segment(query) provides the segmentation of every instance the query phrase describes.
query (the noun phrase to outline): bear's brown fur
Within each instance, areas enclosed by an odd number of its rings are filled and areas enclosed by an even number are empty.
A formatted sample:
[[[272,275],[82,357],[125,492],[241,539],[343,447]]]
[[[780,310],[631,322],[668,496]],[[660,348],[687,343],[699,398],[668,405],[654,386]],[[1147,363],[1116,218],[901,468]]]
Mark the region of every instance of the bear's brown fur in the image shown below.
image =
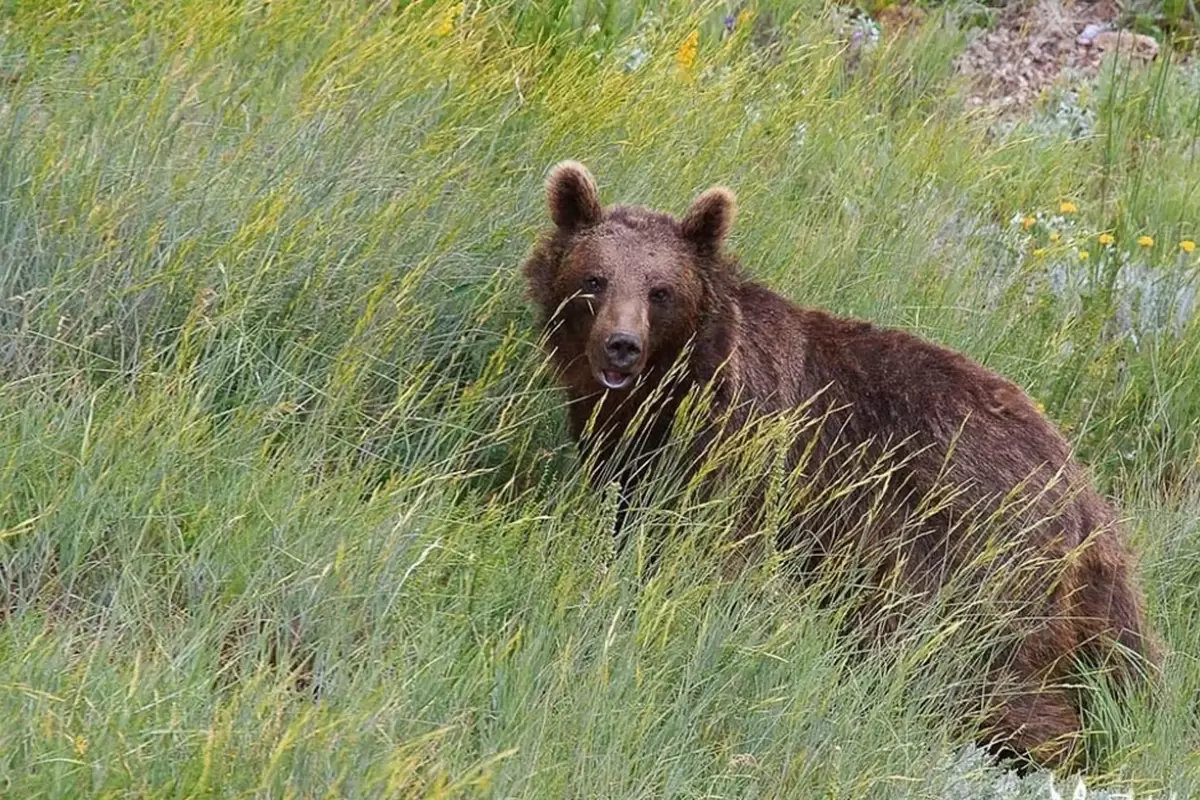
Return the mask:
[[[545,190],[554,228],[542,237],[524,267],[531,297],[540,310],[549,352],[570,400],[570,430],[592,462],[624,481],[634,480],[667,439],[675,413],[686,392],[705,386],[713,399],[712,421],[693,442],[696,458],[714,439],[769,415],[799,408],[823,421],[813,434],[797,436],[790,465],[805,464],[805,480],[818,487],[853,465],[850,452],[893,464],[888,478],[871,490],[849,491],[823,510],[796,516],[781,544],[806,554],[805,567],[817,567],[848,538],[884,546],[873,579],[929,597],[953,576],[990,574],[979,555],[1000,537],[1024,555],[1004,561],[1001,572],[1026,575],[1003,590],[1021,610],[1014,643],[994,655],[986,676],[1002,699],[985,722],[985,731],[1036,762],[1059,765],[1079,756],[1080,700],[1068,687],[1073,661],[1116,664],[1117,685],[1126,685],[1159,659],[1132,576],[1133,562],[1112,508],[1096,493],[1065,442],[1017,386],[957,353],[907,334],[801,307],[746,279],[722,247],[734,214],[734,195],[719,186],[701,194],[681,219],[635,206],[603,207],[592,175],[578,162],[562,162],[550,172]],[[648,413],[635,446],[618,450],[621,435],[637,413]]]

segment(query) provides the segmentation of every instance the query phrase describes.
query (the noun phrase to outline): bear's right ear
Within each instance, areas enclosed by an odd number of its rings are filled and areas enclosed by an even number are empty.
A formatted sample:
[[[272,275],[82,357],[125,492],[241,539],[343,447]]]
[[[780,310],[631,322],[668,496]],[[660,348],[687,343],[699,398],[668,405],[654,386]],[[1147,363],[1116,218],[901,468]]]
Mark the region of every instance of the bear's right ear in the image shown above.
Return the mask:
[[[707,190],[695,199],[681,221],[681,229],[683,236],[702,250],[712,252],[719,251],[722,243],[731,228],[736,210],[736,198],[732,191],[724,187],[717,186]]]
[[[550,215],[557,227],[565,231],[572,231],[596,224],[601,221],[603,213],[594,179],[586,167],[577,162],[568,160],[559,163],[552,168],[546,180],[546,199]]]

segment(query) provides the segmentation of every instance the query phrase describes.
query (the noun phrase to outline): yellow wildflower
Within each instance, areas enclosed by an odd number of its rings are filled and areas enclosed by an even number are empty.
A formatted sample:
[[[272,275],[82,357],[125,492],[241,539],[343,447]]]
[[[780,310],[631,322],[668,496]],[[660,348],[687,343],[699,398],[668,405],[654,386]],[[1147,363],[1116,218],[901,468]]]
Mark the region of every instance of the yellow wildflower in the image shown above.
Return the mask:
[[[1180,247],[1185,253],[1190,254],[1194,253],[1196,249],[1196,243],[1192,240],[1184,240],[1180,242]]]
[[[1064,201],[1060,203],[1059,212],[1063,214],[1072,214],[1077,213],[1078,209],[1075,203],[1068,201]]]
[[[753,16],[753,12],[748,9],[744,9],[737,14],[736,25],[739,29],[750,22]]]
[[[1031,216],[1025,216],[1022,220],[1022,226],[1023,230],[1028,230],[1033,227],[1036,223],[1036,219]]]
[[[1035,401],[1035,407],[1039,414],[1045,414],[1045,408],[1044,404],[1040,401]]]
[[[464,9],[464,3],[456,3],[449,7],[443,17],[437,29],[437,36],[442,37],[450,35],[453,31],[458,20]]]
[[[1061,237],[1060,233],[1056,231],[1052,231],[1049,235],[1049,240],[1053,243],[1058,243]]]
[[[682,72],[689,72],[693,66],[695,62],[698,49],[699,31],[693,30],[685,39],[677,52],[675,61],[678,69]]]
[[[78,735],[73,738],[74,749],[77,755],[82,756],[87,753],[89,746],[87,739],[81,735]]]
[[[1090,256],[1089,252],[1085,250],[1080,250],[1078,253],[1079,260],[1084,261],[1088,260]]]
[[[1111,234],[1107,233],[1103,233],[1098,236],[1098,241],[1100,245],[1105,246],[1109,246],[1114,243],[1115,239]]]
[[[1032,255],[1035,257],[1043,257],[1046,253],[1046,248],[1036,248],[1032,250]]]
[[[1154,239],[1148,235],[1142,235],[1137,239],[1137,243],[1142,247],[1147,248],[1153,247],[1154,243]]]

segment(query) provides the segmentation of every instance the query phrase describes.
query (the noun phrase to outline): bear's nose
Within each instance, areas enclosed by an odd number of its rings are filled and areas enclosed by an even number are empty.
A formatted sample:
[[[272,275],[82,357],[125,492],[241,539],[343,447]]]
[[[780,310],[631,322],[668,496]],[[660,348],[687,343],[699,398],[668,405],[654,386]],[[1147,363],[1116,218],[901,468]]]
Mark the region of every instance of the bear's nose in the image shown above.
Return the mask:
[[[636,364],[640,357],[642,352],[640,337],[630,332],[617,332],[608,336],[605,343],[605,351],[612,366],[619,368],[629,368]]]

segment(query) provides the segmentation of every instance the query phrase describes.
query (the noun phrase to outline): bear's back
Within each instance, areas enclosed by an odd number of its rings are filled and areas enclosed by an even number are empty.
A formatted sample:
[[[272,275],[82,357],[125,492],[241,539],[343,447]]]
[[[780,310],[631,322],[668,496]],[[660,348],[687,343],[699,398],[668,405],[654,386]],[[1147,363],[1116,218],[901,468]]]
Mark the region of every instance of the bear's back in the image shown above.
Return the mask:
[[[968,494],[1004,494],[1036,473],[1044,480],[1062,468],[1075,472],[1066,442],[1017,385],[963,355],[901,330],[891,329],[797,305],[761,285],[746,283],[740,289],[742,339],[739,348],[740,391],[762,411],[779,411],[809,403],[809,414],[827,416],[822,427],[825,453],[870,442],[874,451],[895,448],[898,455],[907,458],[916,483],[929,484],[948,465],[953,476],[974,487]]]

